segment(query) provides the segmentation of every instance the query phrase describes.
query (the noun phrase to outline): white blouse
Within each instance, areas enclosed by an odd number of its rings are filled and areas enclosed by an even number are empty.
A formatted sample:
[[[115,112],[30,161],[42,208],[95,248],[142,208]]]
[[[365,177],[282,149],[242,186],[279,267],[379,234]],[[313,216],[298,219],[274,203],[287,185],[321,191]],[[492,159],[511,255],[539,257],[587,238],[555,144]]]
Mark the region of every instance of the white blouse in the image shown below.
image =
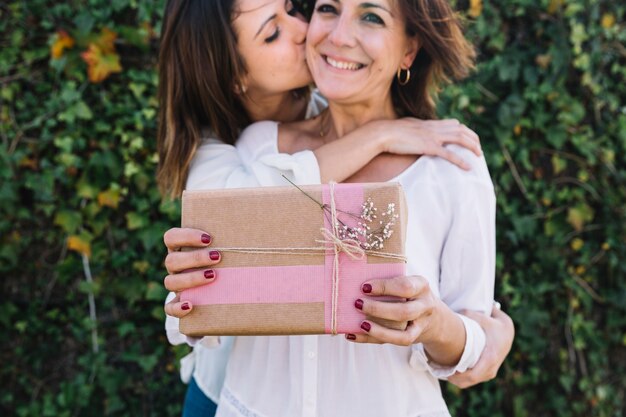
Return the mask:
[[[485,343],[484,333],[477,323],[461,315],[465,327],[467,344],[457,366],[445,368],[429,362],[420,343],[407,347],[350,343],[342,336],[308,336],[236,337],[229,358],[218,410],[217,417],[263,416],[268,417],[316,416],[429,417],[449,416],[437,379],[468,369],[477,362]],[[492,304],[495,268],[495,195],[484,158],[479,158],[464,148],[449,146],[473,166],[471,171],[464,171],[442,159],[423,156],[393,180],[403,185],[409,209],[406,250],[408,259],[407,274],[427,277],[431,288],[452,310],[468,309],[489,313]],[[277,122],[260,122],[251,126],[243,132],[237,144],[243,163],[249,166],[265,156],[277,153]]]

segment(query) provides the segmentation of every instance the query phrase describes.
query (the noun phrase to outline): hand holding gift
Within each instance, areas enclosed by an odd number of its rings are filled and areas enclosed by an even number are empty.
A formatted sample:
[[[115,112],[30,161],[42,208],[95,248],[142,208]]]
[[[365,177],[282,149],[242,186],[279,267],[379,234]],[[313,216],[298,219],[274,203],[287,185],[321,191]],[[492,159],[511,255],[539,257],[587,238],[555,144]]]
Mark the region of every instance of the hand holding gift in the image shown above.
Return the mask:
[[[211,267],[220,261],[222,255],[209,247],[212,241],[211,235],[201,230],[186,228],[171,228],[164,235],[164,242],[168,252],[164,262],[168,273],[164,280],[164,284],[167,290],[177,293],[175,298],[166,304],[164,309],[166,314],[174,317],[181,318],[191,312],[193,307],[189,301],[180,302],[180,291],[207,284],[215,280],[215,270]],[[183,252],[181,248],[188,249]]]

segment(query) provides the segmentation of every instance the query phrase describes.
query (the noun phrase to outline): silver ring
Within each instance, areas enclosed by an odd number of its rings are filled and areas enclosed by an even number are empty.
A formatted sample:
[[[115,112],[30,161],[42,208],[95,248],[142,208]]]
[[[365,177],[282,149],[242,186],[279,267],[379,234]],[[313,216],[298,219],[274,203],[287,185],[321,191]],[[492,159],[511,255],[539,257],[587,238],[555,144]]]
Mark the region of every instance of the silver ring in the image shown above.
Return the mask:
[[[501,310],[501,304],[497,301],[494,300],[493,303],[493,307],[497,309],[497,310]]]

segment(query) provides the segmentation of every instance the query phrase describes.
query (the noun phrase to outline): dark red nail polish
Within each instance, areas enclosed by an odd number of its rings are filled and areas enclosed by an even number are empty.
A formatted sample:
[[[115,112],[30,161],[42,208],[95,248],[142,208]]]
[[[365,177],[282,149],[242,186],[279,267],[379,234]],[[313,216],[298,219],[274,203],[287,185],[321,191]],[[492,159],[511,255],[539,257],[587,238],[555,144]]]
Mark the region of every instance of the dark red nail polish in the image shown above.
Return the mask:
[[[356,340],[356,335],[352,334],[346,334],[346,339],[351,340]]]
[[[361,327],[364,331],[369,332],[371,328],[371,324],[367,322],[362,322]]]
[[[205,233],[206,234],[202,234],[201,239],[202,243],[207,244],[208,244],[212,241],[211,236]]]
[[[181,307],[182,310],[186,310],[185,311],[190,309],[190,305],[187,303],[183,303]]]
[[[210,259],[214,261],[219,260],[220,258],[220,253],[217,251],[210,251],[209,254]]]
[[[362,310],[363,308],[363,304],[364,304],[363,300],[359,299],[357,299],[354,304],[354,305],[357,309]]]
[[[215,278],[215,271],[213,270],[205,270],[204,273],[204,277],[207,279],[211,279]]]
[[[362,285],[362,291],[365,293],[371,293],[372,291],[372,287],[371,285],[366,283]]]

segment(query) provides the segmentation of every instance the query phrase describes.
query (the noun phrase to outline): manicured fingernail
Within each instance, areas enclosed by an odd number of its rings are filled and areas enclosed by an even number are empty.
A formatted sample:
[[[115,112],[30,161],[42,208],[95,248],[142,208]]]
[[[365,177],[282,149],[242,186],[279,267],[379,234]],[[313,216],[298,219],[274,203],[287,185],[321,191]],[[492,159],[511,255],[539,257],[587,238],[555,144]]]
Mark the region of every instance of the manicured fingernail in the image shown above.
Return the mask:
[[[369,332],[371,328],[371,324],[367,322],[363,321],[361,325],[361,329],[363,329],[365,331]]]
[[[211,279],[215,278],[215,271],[210,269],[204,271],[204,275],[205,279]]]
[[[212,241],[211,236],[205,233],[206,234],[202,234],[201,239],[202,243],[207,244],[208,244]]]
[[[219,260],[220,258],[220,253],[217,251],[210,251],[209,254],[210,259],[214,261]]]
[[[362,285],[362,292],[367,293],[371,293],[372,291],[372,287],[371,285],[366,283]]]
[[[354,305],[357,309],[362,310],[363,308],[363,304],[364,304],[363,300],[359,299],[357,299],[354,304]]]
[[[184,303],[181,305],[181,309],[186,311],[190,309],[190,305],[188,303]]]
[[[346,334],[346,339],[351,340],[356,340],[356,335],[354,334]]]

